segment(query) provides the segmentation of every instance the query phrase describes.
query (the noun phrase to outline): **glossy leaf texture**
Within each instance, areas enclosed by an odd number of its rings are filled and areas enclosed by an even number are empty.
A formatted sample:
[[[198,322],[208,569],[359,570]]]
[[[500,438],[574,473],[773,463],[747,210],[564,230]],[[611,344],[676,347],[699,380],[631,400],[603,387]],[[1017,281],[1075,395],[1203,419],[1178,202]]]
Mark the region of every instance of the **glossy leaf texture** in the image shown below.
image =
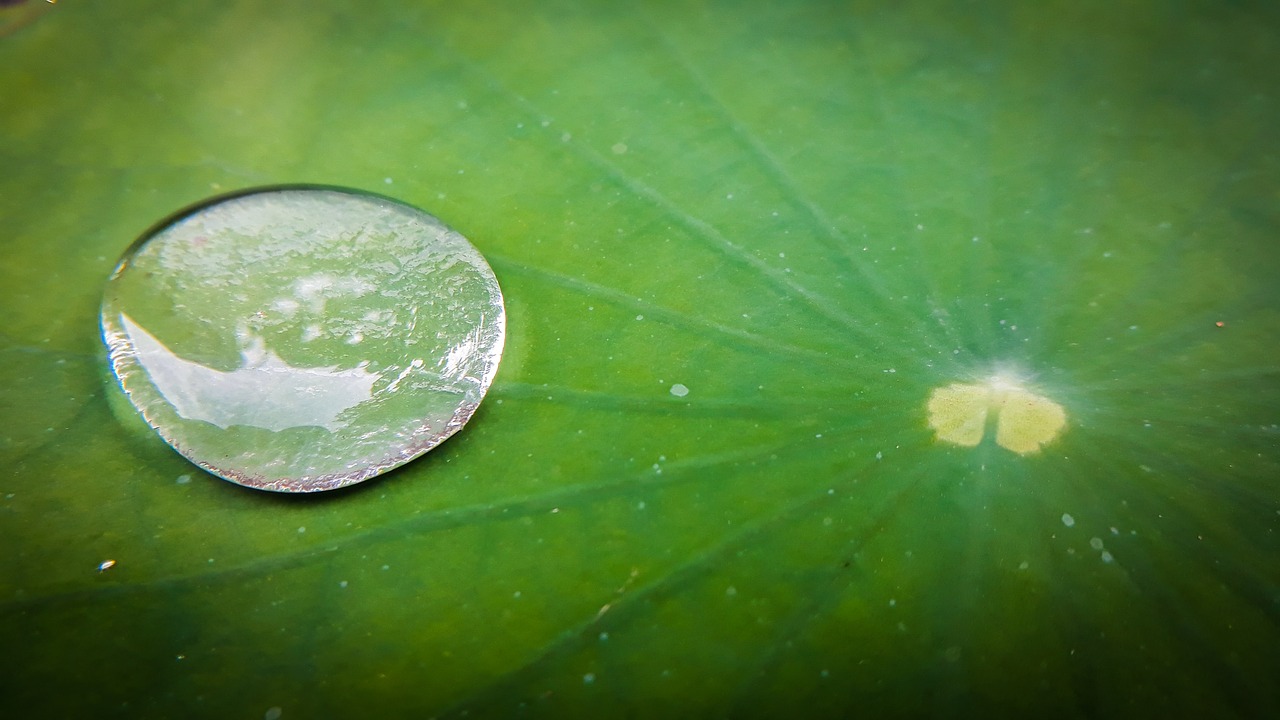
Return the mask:
[[[785,715],[1265,716],[1280,711],[1280,486],[1280,252],[1277,8],[1264,2],[613,3],[189,2],[67,0],[0,25],[0,303],[6,316],[0,343],[0,705],[5,716],[215,717]],[[224,191],[278,183],[320,183],[378,191],[425,209],[467,236],[491,262],[507,298],[508,346],[490,395],[466,429],[421,460],[353,490],[302,499],[247,491],[201,473],[108,403],[96,316],[105,278],[128,243],[170,212]],[[999,374],[1013,375],[1066,412],[1066,429],[1038,452],[1008,452],[988,432],[975,448],[935,441],[925,408],[934,389]]]

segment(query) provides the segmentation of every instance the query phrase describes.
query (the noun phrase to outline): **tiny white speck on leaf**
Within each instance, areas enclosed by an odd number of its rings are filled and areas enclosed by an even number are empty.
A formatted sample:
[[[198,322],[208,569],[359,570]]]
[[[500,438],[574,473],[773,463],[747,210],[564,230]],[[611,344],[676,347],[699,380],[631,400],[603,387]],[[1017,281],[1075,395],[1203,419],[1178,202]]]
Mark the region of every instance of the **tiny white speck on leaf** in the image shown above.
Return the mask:
[[[590,684],[595,681],[595,677],[594,673],[588,673],[583,676],[583,680],[584,684]]]
[[[625,154],[628,150],[628,146],[624,143],[619,142],[613,145],[611,149],[614,154],[620,155]]]
[[[1074,518],[1070,514],[1064,513],[1061,518],[1063,524],[1067,527],[1073,527],[1075,523]]]
[[[689,393],[689,388],[683,384],[679,383],[671,385],[670,392],[674,397],[686,397]]]
[[[191,475],[187,474],[183,474],[176,478],[176,484],[187,484],[192,480]]]

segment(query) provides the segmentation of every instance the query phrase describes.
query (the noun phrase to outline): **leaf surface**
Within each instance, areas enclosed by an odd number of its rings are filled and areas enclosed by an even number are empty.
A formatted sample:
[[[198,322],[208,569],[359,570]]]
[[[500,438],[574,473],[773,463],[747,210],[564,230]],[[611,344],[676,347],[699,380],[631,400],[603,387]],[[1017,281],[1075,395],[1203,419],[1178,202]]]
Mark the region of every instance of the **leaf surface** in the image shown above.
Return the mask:
[[[1280,645],[1279,291],[1278,14],[1268,3],[1157,3],[592,3],[64,2],[38,12],[29,4],[0,9],[0,227],[0,467],[0,709],[50,717],[336,716],[660,715],[905,714],[1266,716],[1280,711],[1274,676]],[[509,309],[508,347],[490,396],[464,431],[422,459],[371,483],[318,498],[252,493],[203,474],[109,404],[96,317],[103,284],[123,249],[150,225],[185,205],[237,188],[302,181],[379,191],[431,211],[468,237],[494,265]],[[1066,411],[1067,429],[1037,454],[937,442],[925,412],[933,389],[1012,372]]]

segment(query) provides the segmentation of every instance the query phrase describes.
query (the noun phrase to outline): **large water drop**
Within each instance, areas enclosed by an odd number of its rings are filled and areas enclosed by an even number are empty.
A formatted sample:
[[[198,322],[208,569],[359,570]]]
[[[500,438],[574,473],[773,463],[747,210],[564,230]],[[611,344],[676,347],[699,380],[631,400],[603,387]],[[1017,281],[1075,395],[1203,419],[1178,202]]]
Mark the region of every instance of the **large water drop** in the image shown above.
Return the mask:
[[[282,188],[254,191],[212,201],[182,213],[144,236],[128,250],[109,281],[102,308],[102,327],[112,371],[132,405],[171,446],[207,471],[240,484],[275,491],[304,492],[332,489],[360,482],[422,455],[460,429],[473,415],[496,373],[504,342],[505,318],[501,291],[487,262],[465,238],[422,211],[385,198],[330,188]]]

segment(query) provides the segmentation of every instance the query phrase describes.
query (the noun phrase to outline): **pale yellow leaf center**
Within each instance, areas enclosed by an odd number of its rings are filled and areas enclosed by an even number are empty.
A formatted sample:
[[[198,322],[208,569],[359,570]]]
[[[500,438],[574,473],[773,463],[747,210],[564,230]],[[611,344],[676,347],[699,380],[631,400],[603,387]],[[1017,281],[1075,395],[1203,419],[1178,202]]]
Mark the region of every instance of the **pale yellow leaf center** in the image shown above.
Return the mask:
[[[933,390],[927,405],[929,427],[935,431],[939,440],[967,447],[977,446],[985,436],[989,415],[995,419],[997,445],[1016,453],[1025,454],[1035,452],[1058,436],[1066,427],[1066,414],[1062,407],[1045,397],[1029,391],[1011,378],[998,375],[985,382],[972,384],[955,383]]]

